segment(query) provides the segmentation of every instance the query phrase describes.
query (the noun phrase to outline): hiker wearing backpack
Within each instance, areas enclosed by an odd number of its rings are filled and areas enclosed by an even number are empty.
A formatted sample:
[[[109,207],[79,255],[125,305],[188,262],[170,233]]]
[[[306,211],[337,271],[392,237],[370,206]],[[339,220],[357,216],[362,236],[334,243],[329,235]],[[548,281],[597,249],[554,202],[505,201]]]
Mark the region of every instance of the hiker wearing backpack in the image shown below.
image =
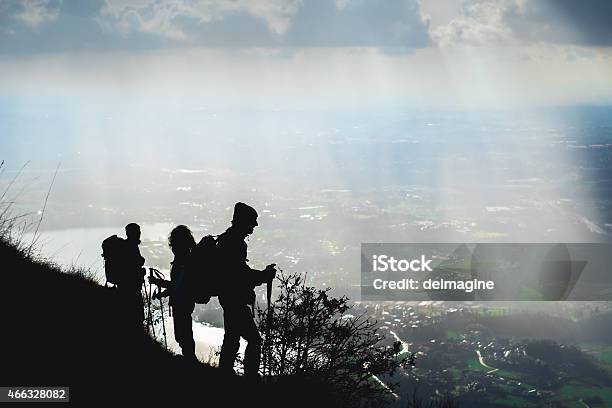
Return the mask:
[[[248,343],[245,353],[244,364],[244,376],[255,379],[259,378],[258,372],[259,368],[262,340],[255,323],[252,310],[255,300],[254,287],[273,280],[276,273],[274,264],[269,265],[263,270],[256,270],[249,267],[247,263],[247,245],[245,240],[253,231],[258,224],[257,219],[258,215],[255,209],[246,204],[240,202],[235,205],[231,226],[217,238],[217,258],[220,271],[223,275],[223,281],[219,295],[219,300],[224,312],[224,324],[225,332],[220,355],[219,368],[228,373],[234,373],[233,366],[239,347],[240,336],[244,338]]]
[[[186,284],[186,279],[192,265],[192,252],[196,245],[195,240],[190,229],[184,225],[179,225],[172,230],[169,236],[169,245],[174,255],[174,259],[171,264],[170,281],[150,276],[149,281],[154,284],[167,289],[155,297],[162,297],[169,296],[169,302],[172,309],[172,314],[174,326],[174,333],[175,339],[181,348],[182,355],[188,360],[197,361],[195,353],[195,343],[193,338],[192,321],[191,315],[193,312],[195,305],[194,301],[189,289]]]
[[[142,285],[144,281],[145,270],[143,267],[145,260],[142,256],[139,249],[141,232],[139,224],[134,223],[130,223],[125,228],[127,238],[124,243],[120,261],[121,265],[121,276],[118,282],[118,290],[121,298],[124,304],[124,313],[126,318],[127,324],[131,327],[142,329],[144,320],[144,304],[142,296]]]

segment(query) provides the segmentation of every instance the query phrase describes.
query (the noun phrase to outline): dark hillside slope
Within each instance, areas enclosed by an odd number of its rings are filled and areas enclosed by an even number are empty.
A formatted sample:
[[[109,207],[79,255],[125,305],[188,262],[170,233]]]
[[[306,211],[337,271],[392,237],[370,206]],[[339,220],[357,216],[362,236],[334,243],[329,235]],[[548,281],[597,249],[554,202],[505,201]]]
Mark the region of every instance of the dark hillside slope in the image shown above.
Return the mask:
[[[11,244],[0,240],[0,269],[1,283],[0,306],[2,326],[0,338],[0,386],[71,386],[70,400],[74,405],[84,406],[105,404],[133,403],[138,405],[171,403],[175,406],[203,405],[208,406],[293,406],[297,405],[326,406],[331,404],[317,386],[317,393],[312,388],[293,379],[289,384],[253,385],[240,378],[223,378],[217,369],[203,364],[190,364],[170,353],[144,333],[129,334],[118,322],[120,313],[113,291],[78,275],[65,273],[56,266],[33,260]]]

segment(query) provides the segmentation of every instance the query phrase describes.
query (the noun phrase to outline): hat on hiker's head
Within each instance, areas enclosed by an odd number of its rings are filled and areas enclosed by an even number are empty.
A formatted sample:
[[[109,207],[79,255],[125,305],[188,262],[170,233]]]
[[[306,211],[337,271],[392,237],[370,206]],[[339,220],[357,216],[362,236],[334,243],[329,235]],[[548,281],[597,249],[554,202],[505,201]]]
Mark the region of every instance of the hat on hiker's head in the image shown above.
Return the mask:
[[[254,208],[242,202],[235,203],[232,221],[233,224],[240,223],[244,224],[245,223],[251,223],[257,225],[257,221],[258,214]]]

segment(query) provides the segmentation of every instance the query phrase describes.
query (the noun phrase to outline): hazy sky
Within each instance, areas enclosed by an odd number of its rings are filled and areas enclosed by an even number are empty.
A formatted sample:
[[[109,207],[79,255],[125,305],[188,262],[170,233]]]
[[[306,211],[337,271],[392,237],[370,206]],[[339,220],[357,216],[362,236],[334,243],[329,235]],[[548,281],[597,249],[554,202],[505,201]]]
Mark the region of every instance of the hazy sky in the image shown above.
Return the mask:
[[[152,180],[150,170],[182,169],[210,171],[212,187],[197,188],[210,180],[198,176],[193,199],[228,209],[238,199],[250,202],[252,197],[284,197],[291,191],[363,188],[415,183],[433,189],[441,223],[480,217],[485,223],[498,217],[485,208],[504,208],[524,198],[513,194],[515,181],[534,183],[538,204],[529,208],[529,223],[571,242],[571,232],[585,221],[610,223],[609,216],[573,203],[576,217],[563,216],[545,223],[534,206],[555,204],[569,191],[590,204],[590,190],[573,191],[584,162],[573,163],[577,153],[591,152],[577,136],[590,121],[573,120],[564,108],[552,118],[542,118],[536,107],[566,105],[612,105],[612,0],[89,0],[0,0],[0,156],[14,170],[30,159],[29,167],[44,169],[37,191],[44,195],[58,161],[62,165],[46,220],[55,215],[64,225],[66,213],[75,219],[71,225],[95,225],[106,216],[121,224],[125,203],[143,208],[140,221],[168,219],[189,194],[183,181]],[[504,111],[502,119],[482,108],[526,108],[526,112]],[[167,209],[147,195],[155,188],[162,190]],[[608,126],[608,109],[597,116],[597,126]],[[434,108],[458,108],[465,111],[455,116]],[[459,202],[453,192],[466,190],[469,199]],[[581,150],[567,148],[559,142],[574,141]],[[199,193],[214,191],[203,201]],[[523,113],[534,114],[537,120],[522,117]],[[44,199],[32,197],[35,206]],[[221,188],[212,182],[228,183]]]
[[[127,0],[85,1],[73,0],[0,0],[0,95],[12,101],[42,96],[61,97],[179,98],[222,104],[321,106],[397,106],[510,107],[525,106],[612,103],[612,3],[608,0],[413,0],[393,1],[355,0]]]

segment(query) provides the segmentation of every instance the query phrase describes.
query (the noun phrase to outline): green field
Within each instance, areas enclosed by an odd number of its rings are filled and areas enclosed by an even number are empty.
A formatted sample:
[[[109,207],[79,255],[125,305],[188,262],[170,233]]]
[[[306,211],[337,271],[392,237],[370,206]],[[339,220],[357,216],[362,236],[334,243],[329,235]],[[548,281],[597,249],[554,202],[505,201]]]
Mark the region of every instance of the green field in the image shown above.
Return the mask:
[[[487,368],[482,366],[477,359],[472,359],[474,360],[468,360],[467,363],[469,369],[475,371],[477,371],[486,372],[491,370]]]
[[[558,395],[554,401],[568,407],[582,407],[586,406],[579,400],[583,399],[598,398],[601,400],[598,404],[587,404],[593,407],[608,407],[612,406],[612,387],[600,386],[586,383],[578,379],[574,379],[562,387],[557,391]],[[591,355],[597,359],[598,365],[607,371],[612,377],[612,346],[608,345],[594,344],[587,344],[583,343],[578,345],[581,350]]]
[[[494,401],[495,403],[512,407],[530,407],[535,406],[533,403],[521,397],[512,395],[513,390],[509,387],[501,387],[507,394],[506,398],[499,399]],[[482,366],[478,360],[467,360],[468,369],[475,371],[486,372],[490,371],[491,369]],[[492,374],[503,378],[521,379],[519,374],[503,370],[498,370]],[[523,383],[523,387],[532,389],[533,387]]]
[[[608,345],[587,343],[578,343],[577,345],[582,351],[590,354],[594,356],[599,359],[603,360],[612,361],[612,345]]]
[[[447,339],[451,339],[460,340],[464,338],[464,336],[453,330],[448,329],[446,333],[447,335]]]
[[[494,403],[513,407],[535,407],[536,405],[520,397],[510,395],[507,398],[495,400]]]
[[[608,387],[599,387],[582,383],[578,381],[571,381],[559,390],[559,395],[556,401],[565,404],[573,402],[579,403],[579,400],[591,397],[599,397],[602,401],[601,407],[608,407],[612,406],[612,388]]]
[[[473,360],[468,360],[467,364],[469,369],[474,371],[487,372],[491,371],[492,369],[487,368],[481,365],[477,358]],[[520,374],[504,370],[498,370],[491,374],[493,374],[499,377],[508,378],[513,379],[520,380],[521,376]]]
[[[554,396],[550,401],[554,406],[583,408],[588,405],[593,408],[600,407],[612,407],[612,386],[607,387],[585,382],[579,378],[573,378],[561,387],[553,390]],[[604,345],[581,344],[580,348],[597,359],[600,366],[608,371],[612,378],[612,346]],[[497,385],[507,393],[504,397],[494,401],[494,403],[510,407],[525,407],[536,406],[534,402],[513,394],[512,386]],[[538,388],[524,382],[523,377],[520,373],[503,370],[499,370],[491,373],[500,378],[517,380],[522,382],[521,387],[529,389]],[[491,370],[481,365],[478,359],[474,358],[466,361],[468,370],[485,373]],[[455,332],[447,331],[447,338],[454,338]],[[457,369],[451,370],[454,377],[460,373]]]
[[[608,345],[592,344],[587,344],[583,343],[578,345],[581,350],[591,355],[596,358],[598,362],[600,367],[607,371],[612,379],[612,346]]]

